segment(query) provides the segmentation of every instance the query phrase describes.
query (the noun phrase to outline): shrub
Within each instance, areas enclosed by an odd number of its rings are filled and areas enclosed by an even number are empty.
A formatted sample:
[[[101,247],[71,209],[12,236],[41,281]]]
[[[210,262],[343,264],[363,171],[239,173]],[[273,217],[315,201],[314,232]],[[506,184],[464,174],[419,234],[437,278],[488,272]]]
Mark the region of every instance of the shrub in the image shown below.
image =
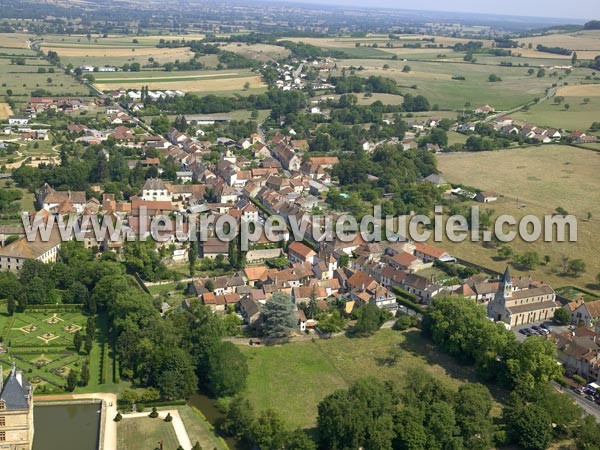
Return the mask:
[[[122,416],[119,411],[118,413],[117,411],[117,413],[113,420],[116,422],[120,422],[122,420]]]
[[[166,422],[172,422],[173,419],[170,413],[168,413],[164,420]]]
[[[158,412],[156,408],[157,407],[153,407],[151,413],[149,415],[150,418],[157,418],[158,416]]]

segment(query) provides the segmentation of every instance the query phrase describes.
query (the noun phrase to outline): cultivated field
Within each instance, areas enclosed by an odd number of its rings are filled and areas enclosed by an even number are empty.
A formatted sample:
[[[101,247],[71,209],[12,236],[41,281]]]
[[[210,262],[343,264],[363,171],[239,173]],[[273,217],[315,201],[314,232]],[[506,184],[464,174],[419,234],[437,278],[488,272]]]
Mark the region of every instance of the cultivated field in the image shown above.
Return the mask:
[[[9,116],[13,115],[13,112],[9,104],[5,103],[0,103],[0,121],[3,121],[7,120]]]
[[[246,83],[250,84],[250,90],[263,89],[265,86],[260,77],[248,70],[240,70],[235,72],[225,71],[202,71],[168,72],[159,71],[104,73],[97,76],[95,85],[98,89],[106,91],[122,87],[127,88],[138,88],[146,85],[151,89],[175,90],[179,89],[186,92],[202,92],[243,91]]]
[[[389,330],[380,330],[373,337],[357,339],[339,337],[328,340],[316,340],[262,348],[239,347],[248,357],[249,373],[247,397],[258,410],[272,408],[282,414],[289,426],[308,428],[315,426],[319,401],[336,390],[346,388],[358,379],[369,376],[401,383],[410,369],[419,369],[431,373],[455,388],[463,381],[473,380],[471,369],[458,366],[447,356],[439,353],[416,331],[402,333]],[[383,361],[395,350],[400,351],[401,356],[395,364],[387,364]]]
[[[600,271],[600,261],[597,256],[600,249],[600,243],[597,238],[600,228],[600,205],[595,194],[600,188],[600,153],[567,146],[549,145],[543,146],[490,152],[445,154],[439,156],[439,167],[444,178],[453,183],[461,183],[484,190],[493,190],[501,196],[500,201],[481,207],[495,210],[495,215],[509,214],[518,219],[530,213],[541,219],[547,214],[553,214],[556,207],[564,207],[569,213],[577,216],[578,226],[578,243],[537,242],[529,243],[518,240],[510,244],[517,253],[532,250],[551,257],[551,264],[539,266],[533,273],[533,277],[549,282],[554,286],[575,285],[600,291],[600,287],[596,286],[594,278]],[[457,244],[446,241],[438,244],[457,256],[500,271],[504,269],[506,262],[496,260],[496,250],[483,247],[481,243],[464,242]],[[581,258],[586,263],[587,269],[584,275],[576,279],[561,276],[556,273],[563,255],[571,259]],[[588,212],[592,214],[591,220],[587,220]]]
[[[220,47],[224,50],[233,52],[251,60],[255,60],[263,62],[282,59],[290,55],[292,53],[287,49],[280,46],[265,44],[252,44],[248,45],[245,43],[230,43]]]
[[[521,39],[517,39],[518,42],[527,45],[532,44],[533,49],[519,49],[514,51],[521,53],[525,56],[533,56],[551,58],[556,58],[567,59],[571,56],[554,54],[543,52],[537,52],[536,47],[540,44],[549,47],[560,47],[575,51],[580,59],[592,59],[600,53],[600,31],[595,30],[593,31],[583,31],[565,34],[559,33],[543,36],[539,36]]]

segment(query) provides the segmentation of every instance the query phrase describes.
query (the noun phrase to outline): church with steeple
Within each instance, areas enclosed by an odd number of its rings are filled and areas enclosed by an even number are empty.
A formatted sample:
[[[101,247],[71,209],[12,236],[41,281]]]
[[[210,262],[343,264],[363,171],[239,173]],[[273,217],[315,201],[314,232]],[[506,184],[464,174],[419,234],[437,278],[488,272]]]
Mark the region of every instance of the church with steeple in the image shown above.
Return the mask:
[[[31,450],[33,442],[34,427],[33,416],[33,388],[23,376],[23,374],[14,364],[6,381],[0,373],[0,448],[14,450]]]
[[[512,278],[508,266],[499,282],[499,288],[494,299],[488,303],[488,316],[495,321],[505,322],[512,327],[551,319],[559,306],[556,302],[556,295],[552,287],[541,282],[533,281],[529,278]]]

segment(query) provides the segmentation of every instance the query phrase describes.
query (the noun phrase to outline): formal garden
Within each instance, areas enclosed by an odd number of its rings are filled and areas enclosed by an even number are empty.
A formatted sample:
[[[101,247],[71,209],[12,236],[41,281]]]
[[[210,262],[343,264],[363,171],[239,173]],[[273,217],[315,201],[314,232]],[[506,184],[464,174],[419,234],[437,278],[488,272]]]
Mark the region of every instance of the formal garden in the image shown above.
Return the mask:
[[[104,335],[105,321],[94,318],[89,321],[87,316],[83,315],[78,305],[70,305],[66,307],[54,307],[46,305],[42,308],[30,308],[23,313],[15,312],[12,316],[7,313],[6,304],[0,306],[0,362],[6,372],[14,363],[24,372],[39,394],[60,392],[77,388],[84,390],[92,389],[108,381],[112,382],[112,375],[109,370],[108,346]],[[75,373],[69,377],[70,372]]]

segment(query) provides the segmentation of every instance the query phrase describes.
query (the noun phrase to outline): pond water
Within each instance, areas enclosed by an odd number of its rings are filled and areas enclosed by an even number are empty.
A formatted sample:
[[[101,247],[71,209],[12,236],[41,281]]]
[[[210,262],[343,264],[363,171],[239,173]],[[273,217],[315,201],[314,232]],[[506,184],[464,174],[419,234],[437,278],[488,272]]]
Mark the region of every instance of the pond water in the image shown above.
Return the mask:
[[[68,405],[34,406],[34,435],[33,450],[98,450],[100,423],[100,403],[95,404],[76,404]]]
[[[210,424],[212,424],[217,430],[225,415],[217,408],[216,400],[201,392],[198,392],[188,399],[188,404],[200,410]],[[245,448],[241,442],[233,438],[223,437],[230,450],[244,450]],[[39,450],[34,448],[33,450]]]

